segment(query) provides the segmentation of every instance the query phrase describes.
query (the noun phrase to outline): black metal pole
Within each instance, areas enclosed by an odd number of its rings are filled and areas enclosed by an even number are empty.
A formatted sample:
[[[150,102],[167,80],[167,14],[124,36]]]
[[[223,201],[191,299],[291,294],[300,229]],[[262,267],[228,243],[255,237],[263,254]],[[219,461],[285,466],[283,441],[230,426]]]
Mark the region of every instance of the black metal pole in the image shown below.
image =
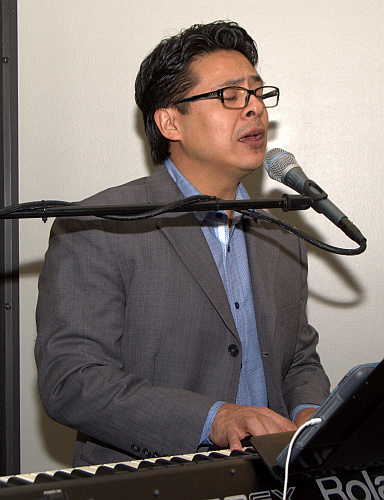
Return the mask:
[[[45,201],[25,203],[0,210],[0,219],[42,218],[44,221],[49,217],[82,216],[121,216],[138,215],[164,209],[164,212],[173,212],[235,210],[267,209],[278,208],[284,211],[297,210],[304,210],[310,208],[312,203],[311,198],[301,195],[284,195],[279,199],[243,200],[224,200],[212,197],[198,196],[179,200],[180,206],[177,200],[171,204],[153,204],[149,203],[136,205],[97,205],[93,206],[74,203],[55,201]],[[188,204],[184,204],[189,200]]]
[[[20,472],[20,410],[19,341],[19,259],[18,220],[6,220],[0,222],[0,358],[0,475],[14,474]],[[18,101],[17,90],[18,86],[17,71],[17,0],[1,0],[0,8],[2,49],[0,63],[1,120],[0,125],[1,172],[0,179],[0,204],[4,207],[18,202]]]

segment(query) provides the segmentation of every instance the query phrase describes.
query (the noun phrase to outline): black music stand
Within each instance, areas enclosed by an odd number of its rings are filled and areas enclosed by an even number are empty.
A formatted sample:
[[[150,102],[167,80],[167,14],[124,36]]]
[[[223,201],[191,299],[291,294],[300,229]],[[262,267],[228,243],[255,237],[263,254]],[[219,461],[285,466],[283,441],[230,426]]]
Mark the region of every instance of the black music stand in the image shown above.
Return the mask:
[[[384,359],[345,401],[317,430],[299,453],[291,462],[289,468],[289,474],[303,474],[315,477],[329,470],[336,470],[348,468],[361,468],[384,463],[384,435],[382,428],[384,417]],[[274,477],[282,480],[285,471],[278,465],[276,458],[288,444],[295,432],[287,432],[269,435],[252,437],[251,442]]]

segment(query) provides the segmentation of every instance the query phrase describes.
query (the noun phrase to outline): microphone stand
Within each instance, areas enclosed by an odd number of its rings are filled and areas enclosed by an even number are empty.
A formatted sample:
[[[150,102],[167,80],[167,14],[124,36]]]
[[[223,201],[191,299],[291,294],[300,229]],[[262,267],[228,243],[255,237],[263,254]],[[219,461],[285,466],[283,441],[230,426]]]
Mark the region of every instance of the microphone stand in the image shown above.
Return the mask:
[[[211,196],[194,196],[166,204],[154,204],[150,203],[137,205],[102,205],[90,206],[67,202],[51,201],[31,202],[4,208],[0,212],[0,219],[42,218],[44,222],[50,217],[85,216],[107,217],[114,216],[138,216],[149,213],[153,217],[156,213],[197,211],[242,210],[279,208],[284,211],[297,210],[302,210],[310,208],[312,203],[309,197],[301,195],[284,195],[279,199],[255,200],[224,200]]]
[[[328,252],[345,255],[358,255],[366,250],[366,239],[356,227],[346,218],[338,226],[349,238],[358,243],[359,247],[354,249],[345,249],[331,246],[318,240],[281,220],[266,213],[254,211],[260,209],[280,208],[284,211],[303,210],[315,207],[316,200],[304,195],[290,195],[284,194],[280,199],[252,200],[224,200],[211,196],[201,195],[180,199],[168,204],[106,205],[88,206],[77,203],[58,201],[50,201],[30,202],[3,208],[0,212],[0,219],[41,218],[45,223],[49,217],[89,216],[126,221],[138,220],[152,217],[169,212],[209,211],[233,210],[256,220],[261,220],[275,224],[304,240]]]

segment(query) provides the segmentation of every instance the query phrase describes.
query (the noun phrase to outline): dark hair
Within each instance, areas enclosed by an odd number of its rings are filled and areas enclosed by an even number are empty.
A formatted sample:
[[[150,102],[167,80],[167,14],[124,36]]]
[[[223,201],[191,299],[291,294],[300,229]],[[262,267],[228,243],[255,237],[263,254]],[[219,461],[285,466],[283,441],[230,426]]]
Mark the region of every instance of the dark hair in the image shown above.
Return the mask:
[[[243,54],[255,68],[258,58],[257,48],[254,41],[243,28],[234,22],[226,21],[217,21],[209,24],[196,24],[174,36],[164,39],[142,62],[135,84],[135,99],[143,115],[145,130],[151,149],[152,157],[154,164],[162,164],[169,155],[169,141],[161,134],[154,120],[154,114],[157,109],[170,107],[173,102],[184,97],[187,93],[196,83],[189,71],[190,64],[200,56],[221,50],[236,50]],[[189,109],[189,104],[182,104],[177,106],[180,112],[187,113]]]

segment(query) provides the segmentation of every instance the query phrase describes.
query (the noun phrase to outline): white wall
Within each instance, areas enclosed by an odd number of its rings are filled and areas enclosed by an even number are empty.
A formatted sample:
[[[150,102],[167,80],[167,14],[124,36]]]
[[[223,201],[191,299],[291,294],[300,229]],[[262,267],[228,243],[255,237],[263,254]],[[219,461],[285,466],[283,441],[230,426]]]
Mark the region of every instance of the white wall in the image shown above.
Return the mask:
[[[320,354],[334,385],[353,364],[382,358],[384,352],[382,288],[383,277],[381,217],[384,175],[382,171],[383,145],[383,39],[384,3],[380,0],[311,0],[272,0],[265,2],[250,0],[194,0],[142,0],[138,2],[124,2],[120,0],[18,0],[19,74],[20,198],[21,202],[45,199],[78,200],[102,189],[150,173],[151,167],[148,150],[133,95],[134,80],[141,60],[161,39],[195,23],[224,19],[235,20],[245,27],[257,42],[261,56],[259,69],[265,81],[281,88],[281,105],[271,112],[270,146],[286,148],[294,153],[308,175],[324,187],[332,199],[362,231],[368,240],[368,250],[358,257],[340,257],[309,248],[310,270],[309,318],[321,333]],[[70,462],[74,433],[47,419],[39,403],[33,352],[35,334],[34,312],[37,295],[37,278],[41,268],[50,226],[38,219],[20,222],[21,347],[21,398],[22,470],[26,472],[67,466]],[[349,247],[355,246],[323,217],[312,211],[289,216],[289,220],[331,244]],[[258,172],[246,184],[254,197],[279,195],[290,190],[268,179],[263,172]]]

